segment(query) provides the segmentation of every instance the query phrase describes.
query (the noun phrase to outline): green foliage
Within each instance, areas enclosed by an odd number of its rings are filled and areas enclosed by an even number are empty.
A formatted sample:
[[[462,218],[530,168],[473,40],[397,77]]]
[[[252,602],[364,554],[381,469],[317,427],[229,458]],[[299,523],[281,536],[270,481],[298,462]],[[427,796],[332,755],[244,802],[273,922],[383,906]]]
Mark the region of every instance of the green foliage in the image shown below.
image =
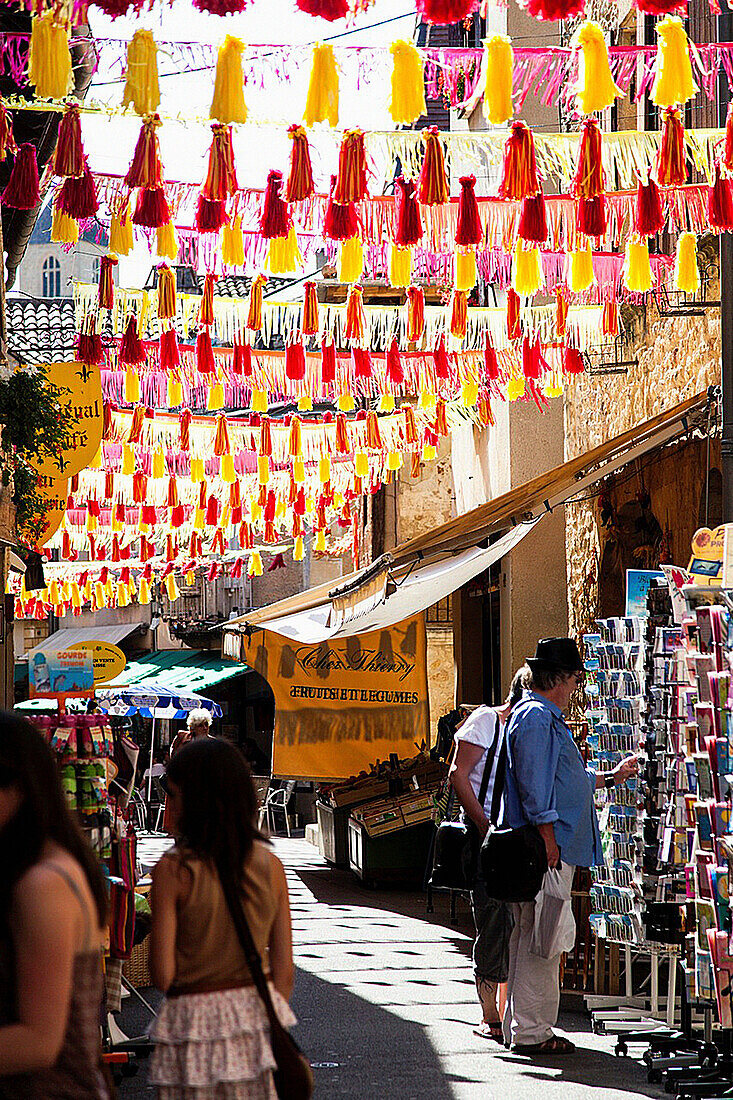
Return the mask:
[[[23,541],[31,545],[37,540],[43,529],[47,506],[46,498],[39,491],[39,474],[32,464],[39,454],[54,453],[67,446],[70,440],[69,425],[62,420],[59,390],[49,382],[44,367],[18,370],[6,380],[0,380],[0,479],[5,487],[12,482],[17,528]]]

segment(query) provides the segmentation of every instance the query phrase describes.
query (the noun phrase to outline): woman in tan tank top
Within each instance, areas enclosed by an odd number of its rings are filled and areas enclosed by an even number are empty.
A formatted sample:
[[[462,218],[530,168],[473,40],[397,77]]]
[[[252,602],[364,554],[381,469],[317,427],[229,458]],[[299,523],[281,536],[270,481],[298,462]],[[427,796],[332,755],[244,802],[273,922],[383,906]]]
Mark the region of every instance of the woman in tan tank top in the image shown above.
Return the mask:
[[[177,843],[159,862],[153,871],[151,967],[155,984],[167,994],[151,1034],[156,1044],[150,1075],[162,1100],[278,1100],[271,1077],[275,1064],[269,1041],[269,1024],[224,897],[220,876],[239,893],[250,930],[270,983],[276,1011],[286,1027],[296,1022],[288,1003],[294,985],[290,912],[284,869],[255,826],[256,797],[248,765],[239,751],[227,742],[207,737],[185,744],[171,760],[167,774],[168,796]]]
[[[0,711],[0,1096],[5,1100],[105,1100],[111,1096],[101,1068],[100,1024],[103,998],[102,950],[105,937],[107,899],[99,862],[84,839],[67,805],[52,751],[30,722]]]

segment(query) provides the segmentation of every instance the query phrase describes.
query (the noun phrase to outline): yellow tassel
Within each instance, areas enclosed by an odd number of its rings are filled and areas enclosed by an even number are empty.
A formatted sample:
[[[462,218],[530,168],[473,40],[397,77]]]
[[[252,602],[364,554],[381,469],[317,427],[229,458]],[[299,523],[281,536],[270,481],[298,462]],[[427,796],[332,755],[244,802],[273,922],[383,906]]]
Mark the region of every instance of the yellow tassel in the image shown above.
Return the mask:
[[[563,392],[564,388],[559,378],[555,372],[552,373],[551,380],[544,386],[544,392],[547,397],[551,398],[560,396]]]
[[[270,478],[270,458],[266,455],[260,455],[258,458],[258,480],[260,485],[268,485]]]
[[[329,482],[331,477],[331,463],[328,455],[322,455],[319,461],[319,480],[321,484],[325,484]]]
[[[388,392],[383,392],[380,396],[379,411],[383,413],[392,413],[395,409],[395,399],[393,394]]]
[[[51,232],[51,241],[55,243],[65,243],[74,244],[78,243],[79,237],[79,224],[75,219],[69,216],[61,210],[54,204],[53,208]]]
[[[575,50],[580,52],[578,80],[572,91],[577,96],[578,108],[584,115],[605,109],[613,103],[616,97],[623,95],[622,91],[613,80],[610,68],[607,47],[602,29],[598,24],[588,21],[580,26],[573,37],[571,45]]]
[[[309,127],[318,122],[327,121],[332,128],[338,127],[339,109],[339,78],[332,46],[328,44],[315,44],[313,55],[313,61],[303,122]]]
[[[510,38],[503,35],[494,35],[484,43],[485,47],[484,63],[486,78],[483,105],[483,111],[486,122],[495,125],[503,125],[513,117],[514,109],[512,100],[513,82],[513,51]]]
[[[425,443],[423,447],[422,452],[422,457],[424,461],[430,461],[435,460],[437,452],[435,447],[433,444],[429,444]]]
[[[82,604],[81,594],[79,584],[74,580],[71,585],[71,597],[72,607],[77,609],[81,608]]]
[[[104,586],[98,580],[94,586],[94,590],[95,602],[98,609],[106,607],[106,598]]]
[[[275,512],[275,519],[281,521],[286,514],[287,508],[285,503],[281,498],[277,504]]]
[[[222,260],[225,266],[238,267],[244,265],[244,246],[241,222],[241,216],[236,215],[230,225],[224,225],[222,233]]]
[[[198,484],[205,479],[205,470],[203,458],[196,458],[192,457],[190,460],[190,478],[192,483]]]
[[[355,463],[355,475],[360,478],[365,479],[369,477],[369,463],[367,454],[363,452],[357,452],[355,455],[354,465]]]
[[[85,526],[88,533],[92,533],[96,531],[99,526],[97,517],[92,515],[91,513],[87,513]]]
[[[678,236],[674,275],[674,286],[677,291],[694,294],[700,289],[700,276],[697,262],[696,237],[693,232],[683,232]]]
[[[648,240],[644,239],[635,241],[630,239],[627,243],[626,247],[624,267],[624,283],[627,289],[632,292],[645,292],[650,290],[652,286],[652,275],[648,249]]]
[[[196,575],[195,570],[189,569],[185,574],[185,582],[186,586],[190,587],[194,585],[196,580]]]
[[[391,90],[390,113],[394,124],[411,125],[426,113],[425,87],[422,58],[411,41],[396,40],[389,49],[394,59],[391,80]]]
[[[170,222],[165,225],[156,229],[156,253],[159,258],[165,258],[175,261],[178,256],[179,247],[173,223]]]
[[[150,601],[150,583],[146,578],[141,576],[139,580],[138,597],[138,601],[140,604],[147,605]]]
[[[134,246],[132,223],[130,215],[129,199],[111,217],[110,227],[109,250],[117,256],[126,256],[131,252]]]
[[[339,251],[338,274],[339,281],[345,283],[353,283],[358,282],[362,275],[364,262],[363,244],[360,236],[357,235],[341,243]]]
[[[253,499],[251,502],[250,513],[252,525],[256,525],[259,521],[262,514],[262,508],[257,500]]]
[[[122,465],[121,470],[122,474],[129,475],[134,474],[136,467],[135,454],[134,445],[128,444],[123,444],[122,453]]]
[[[325,533],[323,529],[319,529],[316,534],[316,537],[314,545],[314,552],[319,553],[324,553],[326,548],[325,539]]]
[[[125,372],[124,395],[125,402],[129,404],[137,404],[140,400],[140,379],[135,369],[129,366]]]
[[[305,412],[312,411],[313,407],[313,402],[310,394],[304,393],[299,396],[298,401],[298,412]]]
[[[543,284],[543,276],[540,250],[536,246],[528,245],[520,238],[518,238],[514,255],[512,284],[517,294],[521,296],[529,297],[535,294]]]
[[[253,550],[250,555],[248,566],[248,576],[261,576],[263,573],[263,565],[261,555],[259,551]]]
[[[294,540],[293,559],[298,562],[303,560],[304,556],[304,541],[302,536],[298,535]]]
[[[226,454],[221,456],[220,467],[220,476],[222,481],[228,484],[234,483],[237,479],[233,458],[231,454]]]
[[[511,376],[507,383],[507,399],[512,402],[524,396],[526,388],[525,380],[523,376]]]
[[[472,379],[467,379],[462,384],[461,401],[463,406],[467,408],[474,407],[478,400],[478,384]]]
[[[179,597],[180,593],[173,573],[170,573],[165,579],[165,583],[167,595],[170,602],[175,602]]]
[[[197,507],[195,510],[193,522],[193,528],[196,532],[200,533],[204,531],[206,525],[204,509]]]
[[[400,469],[403,465],[402,454],[397,451],[389,451],[387,459],[387,469],[394,472]]]
[[[268,409],[267,391],[253,388],[251,401],[252,411],[258,413],[265,413]]]
[[[182,384],[179,376],[171,372],[168,378],[167,388],[168,396],[168,408],[175,408],[183,404],[183,397]]]
[[[476,284],[477,278],[476,251],[471,248],[466,249],[458,248],[455,254],[455,269],[456,273],[455,284],[455,289],[462,291],[471,291]]]
[[[420,393],[418,401],[418,408],[427,410],[435,408],[437,401],[437,396],[434,392],[423,389]]]
[[[121,608],[130,605],[130,599],[127,585],[118,581],[116,586],[117,592],[117,606]]]
[[[63,99],[73,88],[72,61],[69,46],[69,39],[66,27],[55,23],[55,14],[53,10],[48,10],[41,16],[32,17],[30,50],[28,60],[28,80],[35,87],[38,98]]]
[[[231,123],[245,123],[247,119],[247,109],[244,103],[242,61],[242,54],[244,50],[244,43],[236,37],[227,34],[218,52],[214,91],[210,112],[210,118],[226,124]]]
[[[92,595],[92,582],[88,578],[82,590],[82,593],[85,601],[87,602],[91,601]]]
[[[339,411],[344,412],[352,412],[355,408],[355,401],[353,396],[349,390],[342,391],[338,398],[338,402],[337,402]]]
[[[224,400],[223,387],[220,382],[215,382],[210,386],[208,391],[207,408],[208,411],[217,411],[224,408]]]
[[[135,597],[137,593],[136,587],[134,582],[135,581],[131,579],[127,586],[129,593],[131,597]]]
[[[578,293],[584,291],[593,285],[595,281],[592,252],[590,242],[586,242],[586,246],[570,253],[569,260],[570,271],[568,280],[571,291]]]
[[[163,479],[166,475],[166,462],[165,453],[162,448],[158,448],[153,452],[152,467],[152,475],[153,479]]]
[[[111,523],[111,528],[113,532],[120,532],[124,529],[124,525],[122,521],[117,518],[114,514]]]
[[[292,465],[293,475],[293,479],[296,484],[304,484],[305,480],[305,465],[303,457],[294,457]]]
[[[160,94],[157,61],[157,47],[150,30],[141,29],[136,31],[128,45],[127,54],[126,80],[123,96],[123,109],[132,103],[135,111],[140,116],[155,113],[160,103]]]
[[[693,78],[688,38],[681,20],[678,16],[667,15],[656,24],[658,42],[655,69],[655,77],[651,93],[651,100],[660,108],[683,105],[697,93],[699,89]]]
[[[392,243],[390,251],[389,274],[389,281],[391,286],[399,288],[405,288],[411,285],[412,251],[411,247],[402,247]]]
[[[290,229],[288,237],[270,239],[266,260],[266,265],[272,274],[289,274],[297,271],[302,267],[303,259],[299,247],[294,224]]]

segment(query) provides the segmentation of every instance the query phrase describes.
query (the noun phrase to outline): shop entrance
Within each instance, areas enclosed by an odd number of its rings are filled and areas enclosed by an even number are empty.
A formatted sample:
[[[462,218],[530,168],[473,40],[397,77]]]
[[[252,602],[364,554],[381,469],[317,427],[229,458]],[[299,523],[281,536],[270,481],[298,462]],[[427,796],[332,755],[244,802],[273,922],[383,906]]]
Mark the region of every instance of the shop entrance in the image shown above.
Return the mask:
[[[457,703],[497,705],[502,701],[501,674],[500,619],[500,588],[501,562],[497,562],[461,588],[455,595],[454,650],[457,674]]]

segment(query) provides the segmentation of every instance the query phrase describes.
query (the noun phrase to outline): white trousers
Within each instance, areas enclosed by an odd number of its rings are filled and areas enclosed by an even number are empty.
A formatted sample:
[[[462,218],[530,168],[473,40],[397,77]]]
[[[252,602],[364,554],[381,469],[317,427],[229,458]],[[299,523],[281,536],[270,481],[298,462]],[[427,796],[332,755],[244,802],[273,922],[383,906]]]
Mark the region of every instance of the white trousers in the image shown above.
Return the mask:
[[[513,1045],[532,1045],[541,1043],[552,1037],[559,1010],[559,972],[560,954],[547,960],[529,952],[534,924],[535,902],[513,904],[514,926],[509,945],[509,967],[506,1006],[503,1025],[505,1040]],[[564,862],[561,871],[562,883],[570,899],[575,867]]]

